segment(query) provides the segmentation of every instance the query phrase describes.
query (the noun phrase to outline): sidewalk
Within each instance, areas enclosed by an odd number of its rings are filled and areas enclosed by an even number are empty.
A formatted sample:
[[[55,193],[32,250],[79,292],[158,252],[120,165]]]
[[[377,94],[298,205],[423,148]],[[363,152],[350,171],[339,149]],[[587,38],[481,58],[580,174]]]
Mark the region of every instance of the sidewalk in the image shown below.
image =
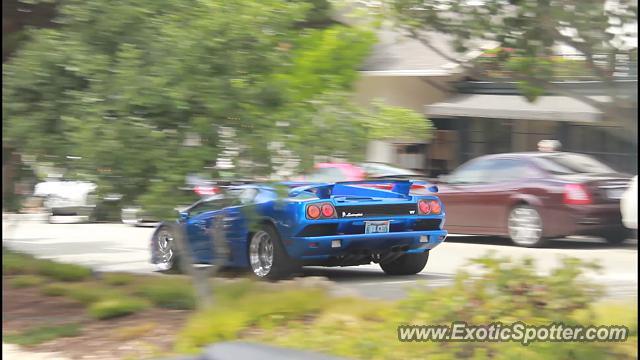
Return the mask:
[[[34,353],[26,351],[17,346],[17,345],[2,343],[2,358],[6,360],[70,360],[70,359],[59,355],[58,353]]]

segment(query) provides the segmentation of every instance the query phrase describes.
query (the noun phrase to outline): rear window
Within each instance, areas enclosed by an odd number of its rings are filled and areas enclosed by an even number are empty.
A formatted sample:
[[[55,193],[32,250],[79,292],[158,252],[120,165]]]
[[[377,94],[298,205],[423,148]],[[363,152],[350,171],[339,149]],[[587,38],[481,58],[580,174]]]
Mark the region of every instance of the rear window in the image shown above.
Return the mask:
[[[536,164],[546,171],[555,174],[568,174],[591,173],[614,173],[615,171],[606,165],[595,159],[589,156],[579,154],[563,153],[540,157],[533,157]]]

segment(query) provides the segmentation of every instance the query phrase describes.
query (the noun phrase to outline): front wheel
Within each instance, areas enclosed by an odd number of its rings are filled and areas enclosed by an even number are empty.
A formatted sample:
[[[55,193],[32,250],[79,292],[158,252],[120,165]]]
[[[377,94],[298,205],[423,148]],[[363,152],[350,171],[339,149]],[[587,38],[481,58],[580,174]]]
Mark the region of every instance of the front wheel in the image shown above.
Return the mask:
[[[425,267],[428,261],[429,251],[427,251],[420,253],[413,253],[401,255],[400,257],[392,261],[380,263],[380,266],[385,273],[389,275],[412,275],[421,272]]]
[[[536,209],[528,205],[516,205],[511,211],[508,218],[508,227],[509,235],[514,244],[525,247],[541,247],[545,242],[543,235],[543,223],[540,215]]]
[[[170,273],[179,271],[179,265],[177,249],[176,238],[174,231],[168,225],[162,225],[155,231],[153,238],[153,264],[157,271]]]
[[[256,278],[260,279],[275,280],[281,279],[292,274],[297,267],[293,260],[287,254],[280,240],[278,233],[272,226],[266,225],[260,230],[253,234],[249,243],[248,253],[250,268]]]

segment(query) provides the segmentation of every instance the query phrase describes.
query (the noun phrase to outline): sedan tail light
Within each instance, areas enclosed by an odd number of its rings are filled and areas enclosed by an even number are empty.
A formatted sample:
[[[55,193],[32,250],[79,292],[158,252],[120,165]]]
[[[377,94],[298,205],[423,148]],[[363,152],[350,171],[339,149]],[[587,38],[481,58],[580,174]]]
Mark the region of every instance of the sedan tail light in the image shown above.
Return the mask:
[[[564,203],[570,205],[585,205],[592,204],[592,199],[585,185],[581,184],[566,184],[564,187]]]

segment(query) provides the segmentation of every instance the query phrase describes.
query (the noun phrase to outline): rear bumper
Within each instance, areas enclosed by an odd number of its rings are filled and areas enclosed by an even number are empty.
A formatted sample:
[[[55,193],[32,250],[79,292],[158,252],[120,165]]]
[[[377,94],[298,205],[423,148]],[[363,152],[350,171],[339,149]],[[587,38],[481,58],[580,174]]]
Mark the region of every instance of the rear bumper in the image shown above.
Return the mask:
[[[622,220],[619,203],[611,204],[583,205],[567,205],[564,217],[565,221],[558,221],[561,219],[555,219],[557,226],[556,232],[560,235],[564,236],[569,235],[599,235],[608,231],[620,229],[624,227]]]
[[[309,237],[295,237],[286,242],[287,251],[291,257],[302,260],[320,260],[360,252],[368,252],[374,254],[383,254],[389,252],[401,251],[405,253],[415,253],[424,252],[435,247],[444,241],[448,233],[446,230],[431,230],[429,231],[415,231],[378,234],[366,234],[344,235]],[[340,247],[332,246],[333,240],[340,240]]]

